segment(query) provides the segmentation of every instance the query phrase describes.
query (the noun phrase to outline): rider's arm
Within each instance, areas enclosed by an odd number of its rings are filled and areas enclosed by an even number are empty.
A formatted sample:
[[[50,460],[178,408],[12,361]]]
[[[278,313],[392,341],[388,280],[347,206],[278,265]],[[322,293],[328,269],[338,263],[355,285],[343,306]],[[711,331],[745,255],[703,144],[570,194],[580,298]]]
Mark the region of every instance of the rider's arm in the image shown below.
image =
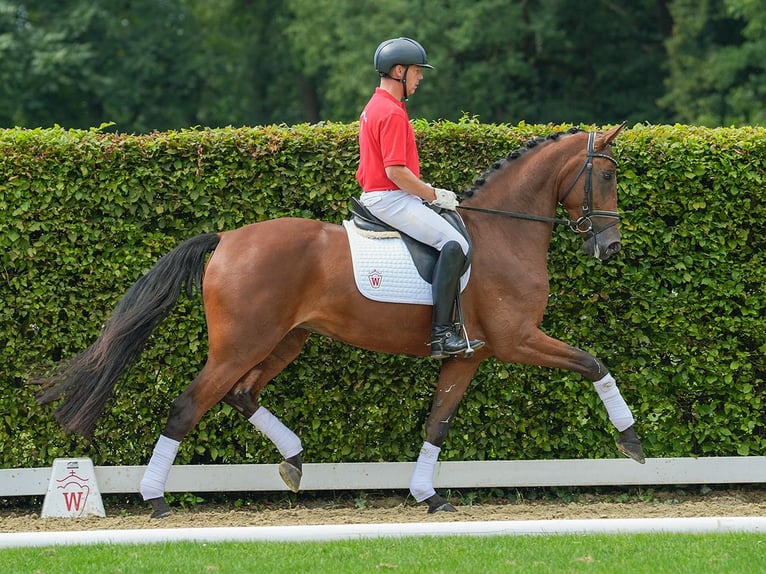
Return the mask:
[[[384,168],[388,177],[398,188],[408,193],[415,195],[428,202],[434,201],[436,196],[434,189],[430,186],[418,178],[410,169],[403,165],[391,165]]]

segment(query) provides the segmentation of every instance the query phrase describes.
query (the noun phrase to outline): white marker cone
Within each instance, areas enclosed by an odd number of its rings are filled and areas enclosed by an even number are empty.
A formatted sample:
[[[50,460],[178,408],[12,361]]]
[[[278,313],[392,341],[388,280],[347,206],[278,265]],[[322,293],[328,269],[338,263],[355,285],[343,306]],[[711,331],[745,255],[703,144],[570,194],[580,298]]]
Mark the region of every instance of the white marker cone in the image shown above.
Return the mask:
[[[53,463],[51,475],[40,518],[64,517],[69,518],[79,518],[87,516],[105,517],[105,513],[101,496],[97,483],[93,464],[89,458],[66,459],[62,458],[56,458]]]

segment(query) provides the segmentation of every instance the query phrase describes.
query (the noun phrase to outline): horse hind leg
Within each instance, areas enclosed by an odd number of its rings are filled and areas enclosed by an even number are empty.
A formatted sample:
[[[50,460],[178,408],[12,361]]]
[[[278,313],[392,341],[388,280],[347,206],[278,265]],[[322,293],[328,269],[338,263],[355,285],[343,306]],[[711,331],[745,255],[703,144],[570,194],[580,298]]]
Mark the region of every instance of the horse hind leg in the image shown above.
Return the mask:
[[[260,404],[258,398],[262,389],[292,361],[297,357],[309,335],[307,331],[300,329],[294,329],[282,340],[268,357],[243,376],[222,400],[230,405],[247,418],[249,422],[272,441],[284,459],[279,466],[279,475],[291,491],[299,492],[302,475],[302,445],[299,437],[267,409]]]
[[[170,509],[164,498],[167,479],[182,440],[194,427],[209,409],[221,400],[234,383],[229,381],[237,381],[242,371],[240,367],[228,363],[213,362],[209,360],[192,383],[172,402],[166,424],[156,444],[140,484],[140,493],[145,501],[150,503],[152,510],[151,518],[162,518],[170,514]]]
[[[141,496],[152,506],[151,518],[162,518],[170,514],[170,508],[165,501],[165,485],[182,440],[194,427],[208,410],[219,401],[236,396],[230,391],[238,385],[243,388],[249,384],[252,396],[256,397],[269,380],[268,376],[258,377],[265,370],[275,375],[298,354],[309,333],[296,332],[285,337],[265,360],[249,370],[230,362],[212,361],[209,357],[207,363],[195,380],[171,405],[166,424],[155,446],[140,485]],[[248,402],[243,399],[232,398],[228,402],[243,412],[249,408],[251,418],[258,409],[255,398]],[[300,458],[292,464],[300,470]],[[266,411],[260,416],[260,420],[267,418]]]
[[[277,428],[274,422],[276,418],[258,405],[257,398],[262,388],[294,358],[298,355],[309,333],[302,330],[293,330],[281,341],[268,357],[239,377],[233,385],[227,385],[221,381],[232,380],[228,373],[232,367],[208,362],[195,380],[172,404],[166,425],[156,444],[140,485],[142,498],[152,506],[151,518],[162,518],[168,516],[171,511],[164,498],[167,477],[174,461],[181,441],[214,404],[223,400],[248,417],[254,425],[267,426],[272,429]],[[297,444],[297,452],[284,461],[288,466],[280,467],[280,473],[288,484],[298,488],[301,476],[300,439],[282,424],[286,432],[281,435],[283,444]]]

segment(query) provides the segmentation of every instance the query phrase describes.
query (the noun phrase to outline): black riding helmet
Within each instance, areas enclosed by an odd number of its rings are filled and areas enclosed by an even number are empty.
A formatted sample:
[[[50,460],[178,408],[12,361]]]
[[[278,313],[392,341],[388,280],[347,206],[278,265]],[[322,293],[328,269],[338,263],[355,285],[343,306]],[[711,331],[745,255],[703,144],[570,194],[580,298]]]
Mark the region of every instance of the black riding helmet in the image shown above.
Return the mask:
[[[390,77],[389,73],[393,66],[398,65],[404,65],[405,69],[404,78],[397,80],[402,83],[403,91],[402,101],[408,101],[406,80],[407,70],[411,65],[417,65],[423,68],[433,69],[433,67],[427,63],[427,55],[425,50],[417,41],[404,37],[386,40],[380,44],[376,50],[374,57],[374,67],[381,77]]]
[[[407,66],[412,65],[417,65],[426,68],[432,69],[433,67],[427,63],[427,54],[423,47],[416,41],[409,38],[401,37],[399,38],[386,40],[379,45],[375,52],[374,59],[374,65],[377,72],[382,76],[387,76],[393,66],[398,64]]]

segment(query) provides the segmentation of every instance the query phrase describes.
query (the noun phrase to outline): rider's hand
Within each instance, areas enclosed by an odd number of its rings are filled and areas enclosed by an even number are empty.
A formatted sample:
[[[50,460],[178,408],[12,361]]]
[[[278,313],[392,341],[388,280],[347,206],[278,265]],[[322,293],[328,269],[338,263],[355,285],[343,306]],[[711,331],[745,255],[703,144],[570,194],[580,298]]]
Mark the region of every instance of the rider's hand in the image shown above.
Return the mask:
[[[458,205],[458,201],[455,193],[449,190],[437,188],[434,188],[435,198],[430,204],[440,208],[455,211]]]

